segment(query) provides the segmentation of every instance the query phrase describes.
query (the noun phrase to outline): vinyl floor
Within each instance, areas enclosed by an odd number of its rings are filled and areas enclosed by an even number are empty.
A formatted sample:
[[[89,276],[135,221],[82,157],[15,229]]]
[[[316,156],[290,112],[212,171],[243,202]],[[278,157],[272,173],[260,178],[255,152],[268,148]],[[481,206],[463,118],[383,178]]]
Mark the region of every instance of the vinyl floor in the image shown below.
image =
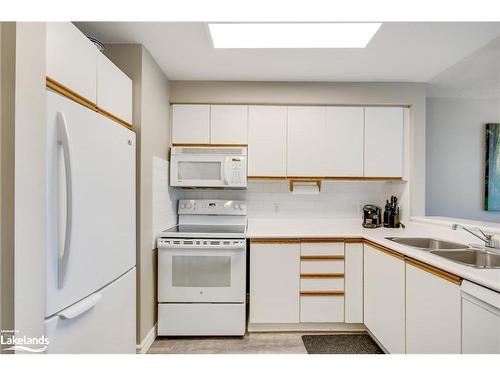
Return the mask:
[[[196,337],[158,337],[149,349],[148,354],[307,354],[302,338],[303,335],[325,335],[325,332],[294,332],[278,333],[274,332],[272,333],[247,333],[243,338],[227,337],[208,337],[204,338]]]

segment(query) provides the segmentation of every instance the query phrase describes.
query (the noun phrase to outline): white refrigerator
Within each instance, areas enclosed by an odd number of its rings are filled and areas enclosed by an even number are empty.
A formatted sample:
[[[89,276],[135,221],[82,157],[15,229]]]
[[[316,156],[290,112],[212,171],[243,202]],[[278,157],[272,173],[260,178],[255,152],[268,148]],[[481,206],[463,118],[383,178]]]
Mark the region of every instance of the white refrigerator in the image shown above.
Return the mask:
[[[135,133],[92,110],[51,91],[47,91],[47,140],[48,206],[47,231],[48,235],[45,332],[49,340],[47,353],[135,353],[136,335],[136,251],[135,160]]]

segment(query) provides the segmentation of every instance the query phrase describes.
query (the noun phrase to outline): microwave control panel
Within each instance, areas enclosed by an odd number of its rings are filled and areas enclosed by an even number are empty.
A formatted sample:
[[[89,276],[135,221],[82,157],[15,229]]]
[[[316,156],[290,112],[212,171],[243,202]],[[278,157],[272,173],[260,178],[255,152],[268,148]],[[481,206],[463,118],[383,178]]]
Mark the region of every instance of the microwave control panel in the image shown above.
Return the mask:
[[[245,166],[246,158],[232,157],[230,160],[229,183],[232,185],[246,185],[246,164]]]

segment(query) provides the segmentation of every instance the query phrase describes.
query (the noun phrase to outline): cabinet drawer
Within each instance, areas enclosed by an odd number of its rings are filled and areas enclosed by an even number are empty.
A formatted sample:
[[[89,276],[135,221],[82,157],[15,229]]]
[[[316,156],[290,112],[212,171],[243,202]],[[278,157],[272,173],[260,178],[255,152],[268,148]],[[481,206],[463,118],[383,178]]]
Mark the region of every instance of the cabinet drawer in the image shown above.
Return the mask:
[[[302,242],[301,245],[301,255],[344,255],[344,242],[332,242],[328,243],[314,242]]]
[[[343,259],[339,260],[301,260],[301,274],[327,274],[344,273],[344,263]]]
[[[344,291],[344,280],[343,276],[338,278],[301,278],[300,285],[301,291]]]
[[[301,296],[300,305],[300,318],[301,322],[344,322],[344,296]]]

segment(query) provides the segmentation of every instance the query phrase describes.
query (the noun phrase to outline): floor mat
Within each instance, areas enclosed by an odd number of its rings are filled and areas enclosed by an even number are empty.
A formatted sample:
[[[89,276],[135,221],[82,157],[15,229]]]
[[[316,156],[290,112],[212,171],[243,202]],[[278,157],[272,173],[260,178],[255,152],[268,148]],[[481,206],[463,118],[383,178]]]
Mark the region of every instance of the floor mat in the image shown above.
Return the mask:
[[[303,335],[302,340],[308,354],[384,354],[382,350],[370,336],[366,334],[332,334],[328,335]]]

